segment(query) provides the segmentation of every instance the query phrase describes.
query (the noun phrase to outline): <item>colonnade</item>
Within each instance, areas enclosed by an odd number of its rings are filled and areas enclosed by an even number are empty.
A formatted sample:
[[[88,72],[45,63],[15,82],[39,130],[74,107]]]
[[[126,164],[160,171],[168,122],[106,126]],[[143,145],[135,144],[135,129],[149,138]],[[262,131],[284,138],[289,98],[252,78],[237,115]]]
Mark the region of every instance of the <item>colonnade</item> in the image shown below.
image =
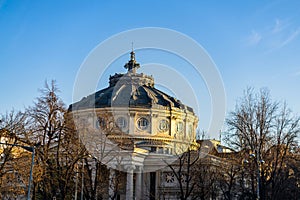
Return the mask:
[[[132,166],[127,166],[125,167],[126,171],[126,200],[131,200],[133,199],[138,200],[142,199],[144,195],[143,192],[143,174],[140,167],[136,167],[131,165]],[[110,199],[114,199],[112,197],[114,196],[115,190],[115,186],[116,170],[111,168],[110,167],[109,174],[109,195]],[[135,175],[135,184],[134,181],[134,173]]]

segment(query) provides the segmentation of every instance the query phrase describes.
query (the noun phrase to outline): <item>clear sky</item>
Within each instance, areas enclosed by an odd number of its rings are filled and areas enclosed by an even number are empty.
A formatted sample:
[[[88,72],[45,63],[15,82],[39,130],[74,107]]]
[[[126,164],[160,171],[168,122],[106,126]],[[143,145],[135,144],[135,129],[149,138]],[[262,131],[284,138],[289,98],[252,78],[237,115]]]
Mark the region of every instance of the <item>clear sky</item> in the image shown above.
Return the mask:
[[[300,94],[299,90],[300,82],[300,1],[201,1],[197,0],[193,1],[156,0],[150,1],[81,1],[74,0],[64,1],[33,1],[26,0],[18,1],[0,0],[0,85],[1,89],[0,108],[0,113],[4,113],[14,108],[18,110],[31,105],[35,97],[39,95],[38,88],[42,88],[45,80],[56,79],[61,92],[61,96],[67,105],[72,103],[72,94],[75,78],[81,64],[92,49],[101,42],[111,36],[120,32],[135,28],[150,27],[160,27],[172,29],[187,35],[195,40],[205,48],[218,67],[224,83],[227,99],[227,111],[232,110],[238,97],[242,96],[244,90],[248,85],[257,88],[268,87],[274,100],[286,100],[288,104],[295,113],[300,113]],[[203,100],[199,108],[204,112],[200,114],[200,129],[206,129],[210,113],[205,109],[205,105],[209,99],[205,87],[200,84],[198,89],[203,91]],[[156,62],[155,55],[146,51],[139,56],[137,52],[137,59],[142,65],[150,60]],[[116,68],[120,72],[124,72],[123,65],[129,58],[124,56],[119,59],[122,64]],[[108,74],[103,86],[99,82],[99,89],[107,85]],[[177,71],[183,70],[178,66]]]

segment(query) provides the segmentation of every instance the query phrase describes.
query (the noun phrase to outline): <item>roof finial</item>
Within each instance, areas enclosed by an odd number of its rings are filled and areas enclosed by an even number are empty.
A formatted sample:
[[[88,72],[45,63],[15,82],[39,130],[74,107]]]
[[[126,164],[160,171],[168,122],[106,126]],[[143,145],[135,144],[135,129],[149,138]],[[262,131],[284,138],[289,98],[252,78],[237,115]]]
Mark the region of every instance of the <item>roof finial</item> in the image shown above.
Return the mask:
[[[133,41],[132,43],[132,50],[130,54],[131,54],[131,60],[134,61],[135,59],[135,54],[133,46]]]
[[[126,63],[124,67],[128,70],[128,72],[132,73],[136,73],[136,69],[140,67],[140,64],[136,62],[135,58],[135,54],[133,46],[133,41],[132,43],[132,51],[130,53],[131,57],[130,55],[130,61],[129,59],[128,63]]]

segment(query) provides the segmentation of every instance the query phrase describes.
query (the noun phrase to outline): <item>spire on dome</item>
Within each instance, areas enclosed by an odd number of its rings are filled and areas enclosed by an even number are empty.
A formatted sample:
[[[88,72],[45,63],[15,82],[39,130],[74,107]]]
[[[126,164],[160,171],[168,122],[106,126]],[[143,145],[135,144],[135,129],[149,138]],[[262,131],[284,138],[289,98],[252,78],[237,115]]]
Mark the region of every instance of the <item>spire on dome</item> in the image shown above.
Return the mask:
[[[129,60],[134,61],[135,61],[135,52],[132,50],[130,54],[131,55],[131,59]]]
[[[130,53],[131,57],[130,55],[130,61],[129,59],[128,63],[124,64],[126,65],[123,67],[127,69],[129,73],[136,73],[136,68],[137,70],[140,66],[140,64],[136,62],[135,57],[135,53],[133,49],[133,48],[132,46],[132,51]]]
[[[135,55],[133,43],[132,41],[132,50],[130,54],[131,54],[131,60],[135,60]]]

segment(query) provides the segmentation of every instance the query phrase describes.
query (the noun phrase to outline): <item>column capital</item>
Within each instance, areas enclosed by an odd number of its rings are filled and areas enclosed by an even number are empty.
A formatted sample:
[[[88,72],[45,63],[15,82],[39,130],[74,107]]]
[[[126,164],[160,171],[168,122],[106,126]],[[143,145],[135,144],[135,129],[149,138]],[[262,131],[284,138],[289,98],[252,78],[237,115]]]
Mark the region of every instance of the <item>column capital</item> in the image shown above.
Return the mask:
[[[136,166],[134,165],[125,165],[124,168],[126,170],[127,174],[128,172],[131,173],[136,169]]]
[[[135,171],[135,173],[143,173],[143,166],[136,166]]]

